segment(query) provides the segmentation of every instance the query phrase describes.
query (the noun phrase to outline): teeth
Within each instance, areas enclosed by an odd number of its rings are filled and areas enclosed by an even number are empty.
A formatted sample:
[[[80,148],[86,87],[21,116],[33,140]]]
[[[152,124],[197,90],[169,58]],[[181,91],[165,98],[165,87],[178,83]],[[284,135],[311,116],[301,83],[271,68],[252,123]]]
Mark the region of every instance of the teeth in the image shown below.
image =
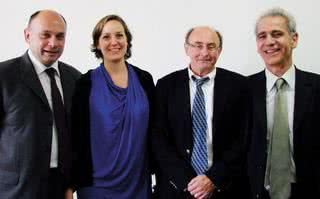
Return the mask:
[[[278,51],[278,49],[270,49],[272,50],[267,50],[264,52],[269,53],[274,53]]]
[[[266,51],[265,50],[266,54],[271,54],[277,52],[275,51]]]

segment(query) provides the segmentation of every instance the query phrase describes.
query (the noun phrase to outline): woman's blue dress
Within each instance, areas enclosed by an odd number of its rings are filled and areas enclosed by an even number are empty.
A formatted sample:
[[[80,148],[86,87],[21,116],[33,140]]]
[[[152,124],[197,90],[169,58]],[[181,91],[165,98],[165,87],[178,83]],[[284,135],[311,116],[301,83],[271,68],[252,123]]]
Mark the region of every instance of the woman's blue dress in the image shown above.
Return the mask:
[[[90,114],[90,139],[93,171],[92,175],[93,179],[93,185],[89,187],[83,187],[77,191],[78,199],[140,199],[147,199],[151,197],[151,184],[147,169],[147,157],[146,153],[148,121],[149,119],[149,105],[147,97],[144,90],[141,85],[138,78],[130,64],[127,65],[128,69],[128,88],[121,88],[113,84],[113,82],[102,63],[99,67],[91,72],[92,87],[89,100]]]

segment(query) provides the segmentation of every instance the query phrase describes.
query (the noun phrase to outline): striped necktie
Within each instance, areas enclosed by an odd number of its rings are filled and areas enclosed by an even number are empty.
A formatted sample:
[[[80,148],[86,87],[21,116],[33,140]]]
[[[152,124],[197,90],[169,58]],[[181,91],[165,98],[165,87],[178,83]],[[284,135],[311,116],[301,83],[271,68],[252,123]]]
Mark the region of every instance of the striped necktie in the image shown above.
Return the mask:
[[[194,99],[192,113],[192,117],[193,139],[193,149],[191,158],[191,162],[193,167],[197,174],[202,174],[207,170],[208,166],[208,160],[207,143],[206,136],[207,124],[204,94],[201,86],[210,79],[208,78],[197,79],[193,77],[192,78],[193,80],[196,84],[196,93]]]

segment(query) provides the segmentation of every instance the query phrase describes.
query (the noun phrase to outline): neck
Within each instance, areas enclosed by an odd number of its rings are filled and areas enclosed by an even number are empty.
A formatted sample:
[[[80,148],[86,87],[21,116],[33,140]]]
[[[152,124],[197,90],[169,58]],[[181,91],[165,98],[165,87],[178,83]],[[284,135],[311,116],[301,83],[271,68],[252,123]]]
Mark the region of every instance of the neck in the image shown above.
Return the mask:
[[[125,72],[127,72],[127,69],[125,61],[114,62],[110,62],[109,60],[109,62],[104,60],[104,66],[110,75],[111,74],[117,74]]]
[[[286,65],[269,66],[267,66],[267,68],[270,72],[278,77],[282,77],[284,73],[285,74],[287,72],[290,67],[291,67],[292,63],[290,63]]]
[[[202,77],[208,74],[213,71],[215,67],[209,68],[194,68],[191,66],[190,68],[194,74],[200,77]]]

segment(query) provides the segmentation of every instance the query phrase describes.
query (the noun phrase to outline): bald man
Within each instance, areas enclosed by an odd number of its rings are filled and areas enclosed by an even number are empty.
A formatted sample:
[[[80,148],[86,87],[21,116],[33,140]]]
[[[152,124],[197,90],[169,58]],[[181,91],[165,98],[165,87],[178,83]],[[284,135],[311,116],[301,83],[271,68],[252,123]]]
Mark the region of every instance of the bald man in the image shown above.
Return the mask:
[[[155,119],[152,136],[153,151],[159,167],[157,178],[157,191],[160,198],[166,199],[189,198],[213,198],[217,199],[234,198],[240,191],[238,184],[244,164],[244,141],[246,114],[247,88],[245,77],[233,72],[220,68],[214,67],[222,50],[222,37],[220,33],[212,28],[205,26],[192,28],[185,36],[185,51],[190,60],[190,65],[186,68],[170,74],[158,80],[156,91]]]
[[[68,189],[70,181],[70,142],[68,118],[75,81],[81,73],[65,63],[58,61],[64,49],[66,34],[66,20],[58,13],[51,10],[41,10],[31,15],[27,27],[24,31],[25,40],[29,46],[27,52],[20,57],[5,61],[0,63],[0,198],[13,199],[19,198],[26,199],[58,199],[72,197],[72,192]],[[53,71],[51,78],[46,69]],[[60,109],[56,108],[58,99]],[[60,114],[59,119],[56,114]]]

